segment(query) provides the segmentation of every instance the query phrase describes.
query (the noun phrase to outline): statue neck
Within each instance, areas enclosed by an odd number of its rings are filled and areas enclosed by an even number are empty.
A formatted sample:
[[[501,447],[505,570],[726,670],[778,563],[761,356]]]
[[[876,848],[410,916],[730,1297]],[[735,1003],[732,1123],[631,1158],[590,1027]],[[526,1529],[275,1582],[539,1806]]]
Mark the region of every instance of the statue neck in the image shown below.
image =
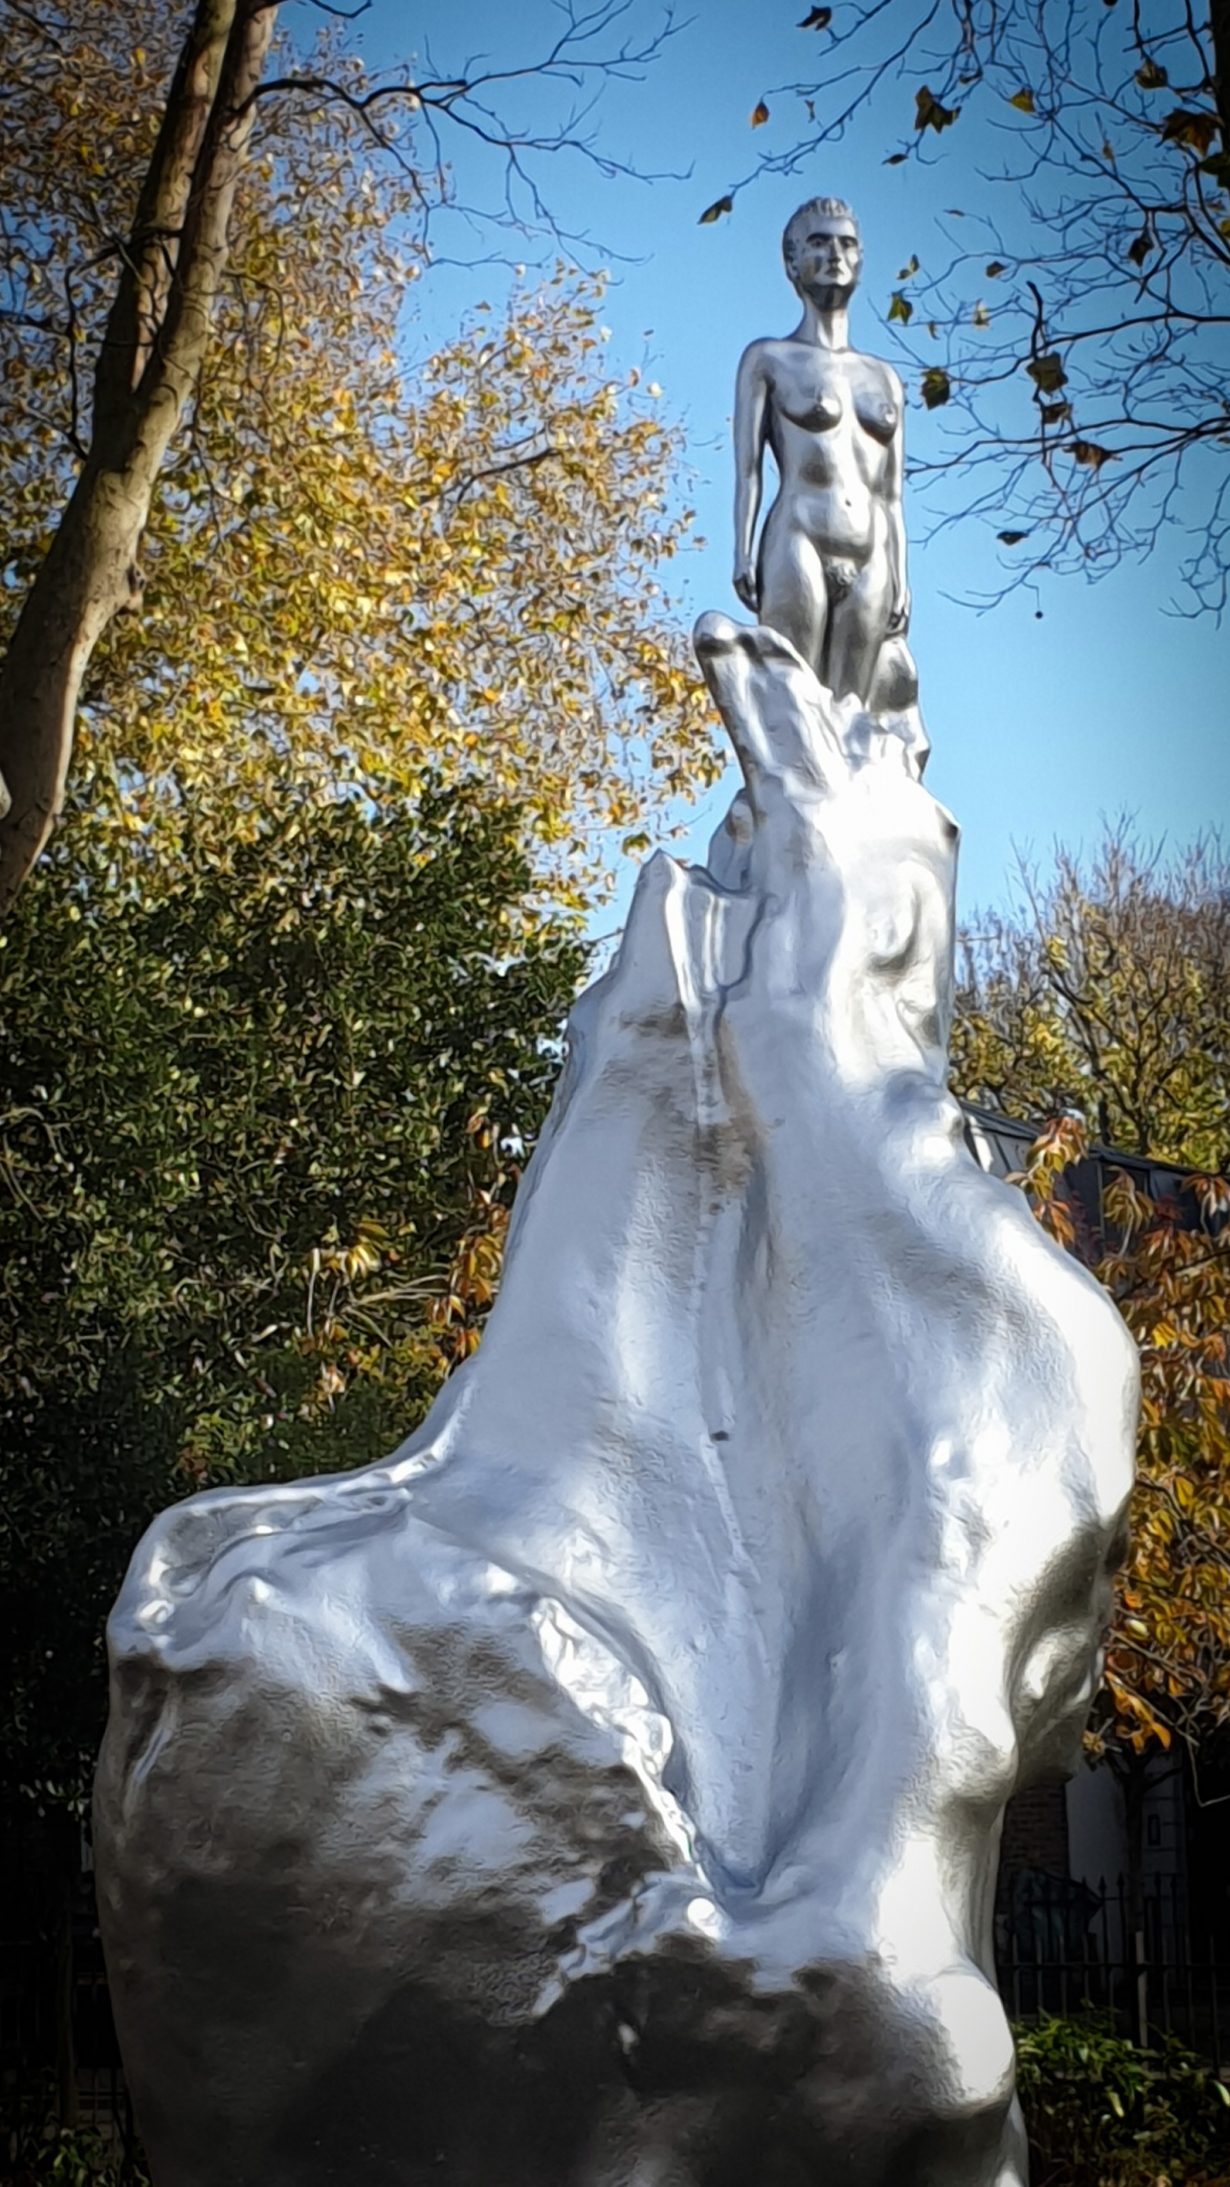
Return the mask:
[[[793,339],[835,352],[847,350],[849,346],[848,319],[848,307],[844,304],[831,307],[821,307],[812,297],[803,297],[803,315],[793,334]]]

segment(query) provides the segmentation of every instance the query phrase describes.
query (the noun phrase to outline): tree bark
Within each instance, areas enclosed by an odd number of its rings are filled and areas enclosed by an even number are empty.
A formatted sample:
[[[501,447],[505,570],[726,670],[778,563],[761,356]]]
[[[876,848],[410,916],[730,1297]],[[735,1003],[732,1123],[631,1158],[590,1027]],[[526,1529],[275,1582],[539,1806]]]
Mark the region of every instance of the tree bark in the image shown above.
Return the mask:
[[[264,70],[277,0],[197,0],[141,195],[95,372],[90,449],[53,541],[24,604],[0,677],[0,916],[7,909],[51,833],[63,802],[82,681],[95,646],[115,614],[141,601],[139,550],[158,474],[198,379],[226,260],[232,207],[253,120],[250,98]]]

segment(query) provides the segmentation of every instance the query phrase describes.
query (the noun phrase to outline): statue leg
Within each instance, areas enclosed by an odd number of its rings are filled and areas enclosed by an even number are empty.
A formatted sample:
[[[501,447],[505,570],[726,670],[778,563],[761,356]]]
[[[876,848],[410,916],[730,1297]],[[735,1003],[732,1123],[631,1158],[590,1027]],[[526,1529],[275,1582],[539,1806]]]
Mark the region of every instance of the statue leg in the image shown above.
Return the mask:
[[[820,679],[829,615],[828,589],[820,556],[805,532],[778,516],[775,507],[766,523],[759,554],[759,622],[787,638]]]
[[[879,654],[887,631],[890,610],[889,573],[885,558],[877,556],[856,573],[841,598],[834,597],[830,610],[826,681],[837,699],[852,693],[865,703],[869,700]]]

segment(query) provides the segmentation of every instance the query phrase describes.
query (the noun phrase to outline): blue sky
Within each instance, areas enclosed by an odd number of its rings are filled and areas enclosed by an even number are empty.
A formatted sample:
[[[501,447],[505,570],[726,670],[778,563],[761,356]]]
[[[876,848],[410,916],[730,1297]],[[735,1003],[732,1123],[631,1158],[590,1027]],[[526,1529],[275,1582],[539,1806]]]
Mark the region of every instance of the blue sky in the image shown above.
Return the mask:
[[[788,331],[798,312],[780,267],[779,232],[804,196],[835,193],[852,201],[863,225],[866,272],[850,330],[858,347],[892,355],[882,316],[901,264],[945,255],[938,218],[949,205],[976,212],[981,191],[956,128],[943,140],[947,156],[927,169],[883,164],[911,115],[916,72],[887,90],[875,115],[801,177],[764,180],[738,197],[734,217],[700,228],[697,214],[753,166],[758,149],[784,147],[795,133],[797,106],[774,89],[817,67],[820,42],[797,29],[802,0],[700,0],[638,82],[608,84],[590,125],[604,153],[658,179],[608,178],[570,155],[541,170],[556,217],[595,239],[586,263],[610,265],[611,362],[649,364],[667,410],[686,428],[699,530],[710,544],[683,567],[678,612],[689,620],[707,606],[741,614],[731,591],[729,418],[737,356],[752,336]],[[933,753],[927,782],[962,823],[961,911],[1015,900],[1012,871],[1018,848],[1046,863],[1052,842],[1093,845],[1104,817],[1131,812],[1145,836],[1181,843],[1230,817],[1230,663],[1225,629],[1175,616],[1180,539],[1090,585],[1071,575],[1013,595],[983,616],[957,603],[996,581],[995,546],[979,524],[961,524],[922,548],[928,512],[908,498],[914,645]],[[356,35],[371,66],[421,66],[425,47],[440,74],[483,52],[498,66],[531,57],[548,44],[561,19],[549,0],[454,0],[410,11],[401,0],[374,0]],[[499,266],[439,266],[420,291],[423,339],[441,339],[480,295],[495,301],[507,276]],[[680,850],[699,856],[726,800],[713,792]],[[473,195],[494,194],[497,178],[468,157],[457,172]],[[937,428],[912,397],[906,444],[921,449]],[[662,21],[654,7],[633,0],[623,24],[635,36]],[[481,257],[492,238],[454,227],[448,250]],[[748,117],[762,95],[772,116],[753,136]],[[508,256],[534,254],[513,240]]]

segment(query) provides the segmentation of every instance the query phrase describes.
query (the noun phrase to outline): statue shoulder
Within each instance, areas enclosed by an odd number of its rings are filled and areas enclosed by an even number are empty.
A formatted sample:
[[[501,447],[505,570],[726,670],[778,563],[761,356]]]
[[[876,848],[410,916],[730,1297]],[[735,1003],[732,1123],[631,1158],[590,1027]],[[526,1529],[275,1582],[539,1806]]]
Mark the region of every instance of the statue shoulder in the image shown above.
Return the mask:
[[[880,387],[890,396],[900,409],[904,409],[905,400],[903,384],[900,376],[893,366],[886,361],[870,355],[864,357],[864,362],[876,379]]]
[[[776,352],[781,345],[773,337],[763,337],[752,341],[745,348],[739,361],[738,374],[740,381],[771,378]]]

